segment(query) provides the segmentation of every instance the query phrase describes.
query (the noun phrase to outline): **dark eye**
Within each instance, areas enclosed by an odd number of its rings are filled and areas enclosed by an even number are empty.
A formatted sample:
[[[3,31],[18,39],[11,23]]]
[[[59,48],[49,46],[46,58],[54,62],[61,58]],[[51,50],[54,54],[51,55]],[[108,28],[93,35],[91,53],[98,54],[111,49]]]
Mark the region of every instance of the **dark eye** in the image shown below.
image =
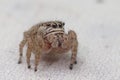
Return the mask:
[[[59,24],[59,28],[62,28],[62,24]]]
[[[64,21],[63,23],[63,27],[65,25]]]
[[[47,26],[50,26],[50,24],[47,24]]]
[[[52,25],[53,28],[57,28],[57,26],[56,25]]]

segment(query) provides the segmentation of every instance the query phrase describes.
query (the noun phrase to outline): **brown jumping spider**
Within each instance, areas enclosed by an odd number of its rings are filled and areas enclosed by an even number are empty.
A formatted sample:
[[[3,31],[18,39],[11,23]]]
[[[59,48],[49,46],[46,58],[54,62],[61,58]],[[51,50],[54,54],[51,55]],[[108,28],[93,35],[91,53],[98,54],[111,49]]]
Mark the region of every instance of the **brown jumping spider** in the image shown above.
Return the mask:
[[[23,48],[26,43],[27,45],[27,50],[26,57],[27,57],[26,59],[28,67],[29,68],[31,67],[30,62],[31,53],[33,52],[35,55],[35,71],[37,71],[37,67],[39,63],[41,54],[43,53],[54,54],[61,53],[59,54],[65,53],[71,50],[72,54],[71,56],[71,60],[69,68],[71,69],[73,68],[73,64],[76,64],[77,63],[76,58],[77,54],[78,42],[76,33],[72,30],[68,31],[68,35],[66,32],[65,34],[64,27],[65,23],[61,21],[47,21],[49,22],[45,22],[37,24],[33,26],[29,30],[24,32],[24,37],[19,46],[20,55],[18,63],[20,64],[22,62]]]

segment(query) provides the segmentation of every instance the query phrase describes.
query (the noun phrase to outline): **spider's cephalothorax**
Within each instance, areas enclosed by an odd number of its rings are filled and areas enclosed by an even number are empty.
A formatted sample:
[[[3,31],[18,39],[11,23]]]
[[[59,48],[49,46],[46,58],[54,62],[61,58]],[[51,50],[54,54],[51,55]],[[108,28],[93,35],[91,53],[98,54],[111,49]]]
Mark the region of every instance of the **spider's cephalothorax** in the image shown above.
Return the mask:
[[[67,35],[67,33],[65,33],[64,28],[65,23],[61,21],[50,21],[41,23],[35,25],[27,31],[24,32],[24,37],[20,44],[19,51],[20,51],[20,55],[18,63],[21,63],[22,61],[23,48],[26,43],[27,45],[27,53],[26,53],[28,68],[32,67],[30,65],[30,61],[31,53],[32,51],[35,55],[35,71],[37,71],[37,67],[39,62],[41,53],[55,54],[59,53],[61,53],[59,54],[64,53],[70,50],[72,51],[72,53],[70,65],[70,69],[74,68],[73,67],[74,62],[75,64],[77,63],[76,59],[77,53],[77,49],[78,45],[77,36],[75,32],[71,30],[70,30]]]

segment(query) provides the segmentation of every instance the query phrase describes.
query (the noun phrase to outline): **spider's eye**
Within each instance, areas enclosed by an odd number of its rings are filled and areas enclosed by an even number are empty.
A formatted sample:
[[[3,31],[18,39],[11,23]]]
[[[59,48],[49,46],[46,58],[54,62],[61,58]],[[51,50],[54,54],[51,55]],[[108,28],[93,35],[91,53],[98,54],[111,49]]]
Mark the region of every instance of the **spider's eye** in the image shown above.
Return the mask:
[[[64,21],[63,23],[63,27],[65,25]]]
[[[50,24],[47,24],[47,26],[50,26]]]
[[[62,24],[59,24],[59,28],[62,28]]]
[[[52,25],[53,28],[57,28],[57,26],[56,25]]]

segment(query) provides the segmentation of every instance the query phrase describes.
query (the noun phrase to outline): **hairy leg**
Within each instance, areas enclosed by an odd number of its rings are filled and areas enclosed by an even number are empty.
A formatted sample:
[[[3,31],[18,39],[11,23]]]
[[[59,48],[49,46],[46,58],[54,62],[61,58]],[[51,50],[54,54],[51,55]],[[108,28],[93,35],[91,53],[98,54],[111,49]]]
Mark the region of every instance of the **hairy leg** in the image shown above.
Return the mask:
[[[26,60],[27,62],[28,68],[31,68],[30,62],[31,52],[32,51],[31,48],[28,47],[27,50],[26,58],[27,56]]]
[[[71,45],[72,49],[71,47],[72,54],[71,58],[70,67],[68,68],[72,69],[73,68],[73,64],[77,64],[77,59],[76,61],[77,54],[78,42],[76,33],[74,31],[70,30],[68,33],[68,35],[70,42],[72,46]]]
[[[36,53],[38,54],[35,54],[35,71],[36,73],[37,69],[40,59],[40,53]]]
[[[26,42],[26,41],[27,40],[23,39],[20,44],[19,47],[19,54],[20,52],[19,57],[18,63],[19,65],[22,61],[23,52],[23,48]]]
[[[70,65],[70,69],[74,68],[73,67],[73,64],[77,64],[77,59],[76,61],[77,53],[77,47],[73,47],[72,52],[71,60]]]
[[[28,67],[29,68],[31,68],[30,61],[31,54],[33,47],[33,43],[31,38],[27,38],[28,44],[26,56],[27,58],[26,59]]]

